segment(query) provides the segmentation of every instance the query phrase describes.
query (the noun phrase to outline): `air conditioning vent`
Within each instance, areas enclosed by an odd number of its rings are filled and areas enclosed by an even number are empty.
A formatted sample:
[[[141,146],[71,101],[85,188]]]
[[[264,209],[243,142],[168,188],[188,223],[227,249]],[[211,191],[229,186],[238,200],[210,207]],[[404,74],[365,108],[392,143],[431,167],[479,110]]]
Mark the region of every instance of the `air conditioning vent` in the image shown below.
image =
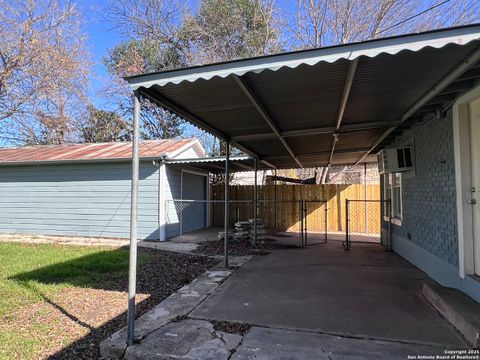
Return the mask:
[[[413,152],[411,147],[403,147],[399,148],[388,148],[381,151],[377,154],[377,158],[379,171],[380,174],[401,172],[410,171],[413,167]]]

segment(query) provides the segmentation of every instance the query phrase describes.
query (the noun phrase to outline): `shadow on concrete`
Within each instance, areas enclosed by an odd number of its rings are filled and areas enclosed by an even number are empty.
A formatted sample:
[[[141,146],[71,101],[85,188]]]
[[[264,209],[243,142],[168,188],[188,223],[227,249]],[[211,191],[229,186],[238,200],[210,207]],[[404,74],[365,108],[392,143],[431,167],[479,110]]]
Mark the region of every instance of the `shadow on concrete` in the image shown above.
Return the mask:
[[[345,252],[338,241],[330,241],[327,245],[309,247],[305,249],[273,251],[269,256],[255,257],[231,277],[191,314],[192,318],[246,323],[259,326],[315,332],[344,336],[422,344],[432,344],[450,346],[465,346],[464,340],[430,305],[422,295],[421,291],[423,283],[433,282],[428,276],[392,252],[386,252],[380,244],[358,244],[349,252]]]

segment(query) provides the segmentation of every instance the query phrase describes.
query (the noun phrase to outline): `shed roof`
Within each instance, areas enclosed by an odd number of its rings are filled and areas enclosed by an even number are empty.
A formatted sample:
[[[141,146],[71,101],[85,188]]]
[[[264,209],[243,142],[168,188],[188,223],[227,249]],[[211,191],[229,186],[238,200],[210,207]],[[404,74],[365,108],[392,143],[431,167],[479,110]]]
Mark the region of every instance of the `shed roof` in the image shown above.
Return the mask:
[[[343,45],[182,69],[141,75],[127,78],[132,88],[140,91],[144,96],[190,121],[194,124],[230,142],[251,156],[256,156],[265,164],[280,168],[314,167],[332,164],[353,164],[363,161],[374,161],[374,153],[415,122],[422,121],[425,116],[446,108],[460,94],[476,85],[480,76],[480,24]]]
[[[40,145],[0,149],[0,165],[29,164],[67,162],[94,162],[103,161],[107,162],[127,160],[132,158],[132,142],[113,142],[111,143],[67,144],[57,145]],[[165,156],[168,156],[196,143],[198,139],[175,139],[140,141],[139,153],[140,159],[158,159]]]

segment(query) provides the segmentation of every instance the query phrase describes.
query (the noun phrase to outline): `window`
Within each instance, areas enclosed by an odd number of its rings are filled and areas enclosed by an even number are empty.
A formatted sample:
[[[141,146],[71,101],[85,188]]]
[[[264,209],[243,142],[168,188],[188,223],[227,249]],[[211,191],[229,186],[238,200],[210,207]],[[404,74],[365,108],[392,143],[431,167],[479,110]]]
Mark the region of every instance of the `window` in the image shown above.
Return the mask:
[[[394,173],[396,174],[392,174],[393,185],[392,198],[392,208],[393,218],[400,219],[402,218],[402,202],[401,181],[401,174],[399,173]]]
[[[403,216],[402,193],[402,182],[401,173],[395,173],[391,174],[384,174],[384,200],[391,200],[392,218],[392,222],[400,224]],[[384,205],[384,217],[389,217],[389,213],[388,208]]]
[[[383,175],[384,185],[384,200],[387,201],[391,199],[391,189],[390,174],[385,174]],[[389,216],[389,212],[387,206],[384,206],[383,212],[384,210],[384,216],[387,217]]]

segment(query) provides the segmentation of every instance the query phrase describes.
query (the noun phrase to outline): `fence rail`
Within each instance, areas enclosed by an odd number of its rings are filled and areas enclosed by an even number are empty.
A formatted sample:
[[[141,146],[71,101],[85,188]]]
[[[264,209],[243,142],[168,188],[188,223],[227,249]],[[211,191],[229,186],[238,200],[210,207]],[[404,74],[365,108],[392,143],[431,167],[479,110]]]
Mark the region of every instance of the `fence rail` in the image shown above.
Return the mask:
[[[346,217],[345,200],[380,200],[380,185],[349,185],[328,184],[324,185],[258,185],[258,199],[270,201],[259,201],[259,215],[264,221],[267,227],[275,228],[279,231],[300,231],[301,225],[299,218],[297,202],[302,200],[311,201],[307,207],[306,215],[309,232],[324,232],[326,225],[328,233],[345,232]],[[372,231],[377,231],[370,226],[379,226],[380,212],[379,208],[364,210],[364,216],[357,219],[358,228],[368,228]],[[232,220],[253,218],[253,203],[249,203],[242,203],[232,204],[230,210],[230,216]],[[253,200],[253,186],[247,185],[230,186],[230,200]],[[211,214],[212,226],[223,226],[223,206],[212,206]],[[224,185],[214,185],[211,189],[211,200],[223,200],[224,190]]]

